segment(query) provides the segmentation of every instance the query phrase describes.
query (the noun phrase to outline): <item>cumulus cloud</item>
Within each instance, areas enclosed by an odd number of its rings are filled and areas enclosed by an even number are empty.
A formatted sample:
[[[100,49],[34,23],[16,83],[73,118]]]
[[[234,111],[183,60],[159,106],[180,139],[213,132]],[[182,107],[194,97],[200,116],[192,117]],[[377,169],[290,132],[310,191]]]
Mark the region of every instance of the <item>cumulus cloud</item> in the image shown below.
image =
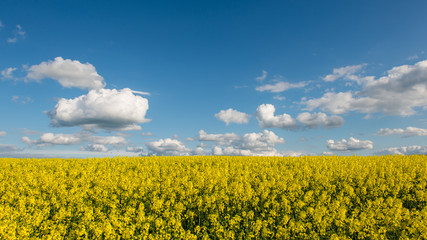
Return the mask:
[[[92,134],[85,132],[81,133],[69,134],[64,134],[44,133],[40,135],[39,139],[33,140],[24,135],[22,138],[22,142],[26,143],[30,145],[35,145],[39,147],[42,147],[50,145],[74,145],[79,144],[83,142],[88,142],[92,143],[88,146],[103,145],[108,145],[121,146],[127,143],[126,139],[120,136],[93,136]]]
[[[80,148],[82,149],[82,150],[94,152],[107,152],[108,150],[108,148],[101,144],[89,144],[88,146]]]
[[[200,130],[198,136],[198,140],[201,141],[205,141],[216,142],[220,144],[221,145],[225,145],[229,144],[234,141],[241,139],[239,138],[241,137],[234,133],[216,134],[207,134],[204,130]]]
[[[274,148],[276,144],[284,143],[286,141],[284,139],[277,136],[274,132],[266,130],[262,132],[258,133],[247,133],[242,136],[239,136],[233,133],[217,134],[207,134],[205,131],[201,130],[199,132],[199,141],[210,141],[215,143],[215,145],[212,149],[212,155],[230,155],[253,156],[283,156],[283,154],[279,152]]]
[[[250,115],[230,108],[226,110],[221,110],[219,113],[215,114],[215,117],[220,120],[226,123],[227,127],[230,123],[235,123],[239,124],[248,123],[250,118]]]
[[[396,129],[384,128],[386,129],[381,128],[376,134],[381,136],[394,135],[399,135],[403,137],[420,136],[427,136],[427,129],[423,129],[409,126],[405,129],[395,128]]]
[[[97,128],[109,130],[139,130],[142,128],[137,124],[150,121],[144,118],[149,107],[148,100],[140,96],[134,95],[130,89],[126,88],[121,90],[111,89],[107,89],[91,90],[87,95],[83,95],[73,99],[60,99],[54,108],[46,114],[51,118],[52,125],[57,127],[76,126],[81,126],[86,129],[90,129]]]
[[[256,77],[256,80],[261,82],[262,81],[266,79],[268,72],[264,70],[262,72],[262,76]]]
[[[66,59],[61,58],[63,57],[56,57],[53,61],[51,60],[29,67],[27,76],[25,77],[29,80],[33,80],[40,81],[41,79],[48,78],[53,79],[57,81],[64,87],[68,88],[75,87],[83,89],[101,89],[106,85],[102,76],[97,73],[95,68],[92,64],[88,63],[82,63],[76,60]]]
[[[307,153],[298,151],[285,151],[281,153],[283,157],[284,156],[294,157],[305,156],[315,156],[315,155],[311,153]]]
[[[6,132],[4,131],[0,131],[0,137],[5,136],[6,136]]]
[[[199,156],[206,155],[206,154],[205,150],[201,147],[197,147],[192,151],[192,155],[197,155]]]
[[[369,140],[362,141],[358,139],[351,137],[350,136],[349,140],[343,139],[341,141],[327,140],[326,145],[329,150],[338,151],[349,151],[367,149],[372,149],[373,147],[373,142]]]
[[[157,141],[151,142],[146,143],[145,145],[147,146],[149,155],[172,155],[177,156],[188,155],[191,153],[191,149],[186,148],[184,144],[178,140],[176,139],[167,138],[165,139],[161,139]]]
[[[268,84],[256,87],[256,91],[260,91],[261,92],[266,91],[270,92],[277,93],[285,91],[289,89],[295,88],[299,88],[303,87],[307,85],[307,83],[303,82],[296,83],[292,83],[281,81],[280,81],[273,84]]]
[[[286,142],[283,138],[277,136],[274,132],[266,130],[259,133],[247,133],[242,136],[233,133],[215,134],[208,134],[203,130],[199,130],[198,140],[202,143],[194,149],[187,148],[183,143],[176,139],[167,138],[152,142],[146,143],[149,155],[176,155],[180,156],[185,155],[228,155],[251,156],[284,156],[296,153],[297,152],[280,152],[275,149],[275,145]],[[210,150],[205,148],[211,148]]]
[[[411,115],[416,112],[412,109],[415,107],[423,107],[427,106],[427,98],[425,97],[427,94],[427,60],[418,62],[414,65],[404,65],[395,67],[388,71],[388,74],[374,81],[368,82],[364,87],[360,95],[365,95],[371,98],[378,99],[379,103],[378,109],[379,109],[386,113],[394,115]]]
[[[260,124],[261,128],[273,128],[292,129],[296,129],[298,126],[296,120],[290,116],[291,115],[285,113],[285,114],[274,116],[275,111],[275,107],[271,104],[262,104],[257,108],[256,113],[256,117]]]
[[[263,151],[270,147],[272,147],[276,145],[276,144],[285,143],[284,139],[277,136],[274,132],[266,130],[263,131],[259,133],[247,133],[243,135],[240,146],[238,147],[245,149],[249,149],[253,151]]]
[[[80,143],[80,138],[74,135],[70,134],[61,134],[47,133],[43,133],[38,140],[32,140],[25,136],[22,137],[22,142],[32,145],[36,145],[40,147],[42,147],[48,145],[72,145]]]
[[[335,114],[342,114],[348,111],[353,110],[358,110],[351,106],[355,100],[353,96],[352,92],[341,92],[337,93],[333,92],[327,92],[320,98],[316,99],[312,99],[301,102],[306,105],[305,109],[311,111],[319,107],[321,110],[329,112]]]
[[[261,104],[257,109],[256,114],[255,114],[259,123],[260,127],[265,128],[280,128],[290,130],[295,130],[300,128],[304,128],[317,129],[318,127],[322,127],[327,129],[339,127],[344,124],[344,119],[336,115],[330,116],[322,112],[313,113],[305,112],[299,114],[295,120],[290,114],[274,115],[275,109],[274,105],[270,104]]]
[[[112,145],[118,146],[126,144],[127,142],[125,138],[121,136],[94,136],[86,134],[79,134],[79,137],[84,140],[87,141],[95,143],[95,144]]]
[[[301,102],[306,105],[305,109],[311,111],[317,108],[335,114],[340,114],[352,111],[356,111],[369,114],[379,112],[389,115],[409,116],[417,113],[413,108],[420,107],[426,109],[427,105],[427,72],[427,60],[423,60],[413,65],[404,65],[395,67],[388,71],[386,76],[381,77],[377,79],[367,77],[364,81],[360,81],[363,89],[359,92],[338,92],[340,93],[331,92],[325,93],[321,98],[306,100]]]
[[[427,145],[422,146],[415,145],[411,146],[393,147],[385,149],[376,152],[377,155],[392,155],[396,154],[401,155],[426,155],[427,153]]]
[[[326,114],[321,112],[315,113],[312,114],[308,112],[304,112],[304,113],[299,114],[296,119],[302,124],[307,127],[315,129],[321,126],[325,128],[335,128],[340,126],[344,124],[344,119],[340,117],[335,115],[331,116],[327,116]]]
[[[12,67],[8,67],[10,68],[7,68],[3,70],[0,72],[2,79],[11,79],[15,78],[13,76],[13,72],[17,70],[17,68]]]

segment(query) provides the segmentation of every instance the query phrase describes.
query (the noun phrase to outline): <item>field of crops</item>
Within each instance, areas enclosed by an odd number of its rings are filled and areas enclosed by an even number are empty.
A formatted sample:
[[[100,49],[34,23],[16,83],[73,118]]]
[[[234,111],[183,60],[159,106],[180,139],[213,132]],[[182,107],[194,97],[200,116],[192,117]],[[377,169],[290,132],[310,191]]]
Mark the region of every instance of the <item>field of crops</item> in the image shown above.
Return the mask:
[[[0,159],[0,239],[120,239],[370,239],[427,239],[427,156],[338,157],[334,156],[312,157],[245,157],[195,156],[191,157],[132,157],[73,159]]]

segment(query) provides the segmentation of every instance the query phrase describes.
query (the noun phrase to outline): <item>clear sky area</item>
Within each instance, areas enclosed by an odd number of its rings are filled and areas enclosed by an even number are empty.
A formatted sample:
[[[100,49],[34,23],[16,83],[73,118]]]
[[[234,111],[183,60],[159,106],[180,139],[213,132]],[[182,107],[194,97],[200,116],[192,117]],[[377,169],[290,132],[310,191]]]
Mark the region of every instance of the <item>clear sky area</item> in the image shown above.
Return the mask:
[[[0,6],[0,157],[84,157],[158,155],[239,155],[272,156],[339,155],[427,154],[427,1],[222,1],[103,1],[69,0],[59,1],[1,0]]]

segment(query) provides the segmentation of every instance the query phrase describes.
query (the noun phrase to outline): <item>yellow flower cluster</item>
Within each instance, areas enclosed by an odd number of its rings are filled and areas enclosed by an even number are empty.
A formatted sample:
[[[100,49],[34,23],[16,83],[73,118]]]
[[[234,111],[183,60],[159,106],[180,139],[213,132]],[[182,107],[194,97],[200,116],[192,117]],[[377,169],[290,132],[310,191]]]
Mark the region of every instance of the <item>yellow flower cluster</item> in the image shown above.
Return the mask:
[[[0,158],[0,239],[232,239],[427,239],[427,156],[406,156],[344,157],[332,156],[310,157],[237,157],[213,156],[174,157],[126,157],[79,159],[20,159]]]

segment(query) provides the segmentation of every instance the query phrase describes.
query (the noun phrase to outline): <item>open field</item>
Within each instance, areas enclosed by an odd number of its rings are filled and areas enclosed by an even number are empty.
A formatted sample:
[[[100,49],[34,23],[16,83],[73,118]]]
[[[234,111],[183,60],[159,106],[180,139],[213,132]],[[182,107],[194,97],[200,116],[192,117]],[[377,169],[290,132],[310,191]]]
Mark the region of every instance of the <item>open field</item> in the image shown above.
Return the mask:
[[[212,156],[176,157],[127,157],[80,159],[0,159],[0,239],[56,239],[60,238],[77,239],[169,239],[384,239],[427,239],[427,156],[408,156],[346,157],[329,156],[317,157],[234,157]]]

